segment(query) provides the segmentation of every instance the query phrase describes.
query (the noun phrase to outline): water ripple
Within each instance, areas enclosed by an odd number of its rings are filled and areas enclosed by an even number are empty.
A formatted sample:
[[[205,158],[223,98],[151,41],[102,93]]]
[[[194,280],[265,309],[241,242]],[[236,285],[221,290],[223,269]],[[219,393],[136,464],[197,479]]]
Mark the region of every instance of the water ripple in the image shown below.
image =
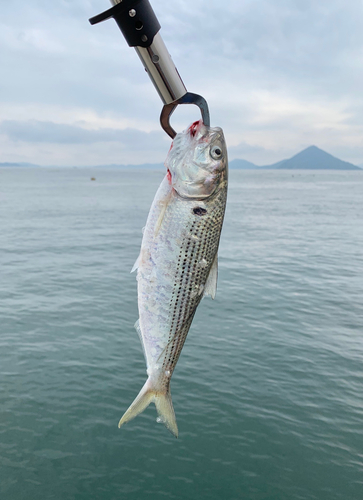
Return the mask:
[[[232,172],[228,207],[221,243],[218,295],[215,301],[204,300],[197,313],[172,381],[173,400],[181,437],[177,441],[157,422],[154,406],[119,431],[116,423],[147,378],[141,348],[133,327],[137,314],[135,277],[129,272],[137,255],[146,216],[162,172],[142,172],[142,185],[139,172],[117,170],[57,169],[2,169],[1,231],[0,236],[2,272],[0,283],[1,334],[0,339],[0,498],[15,500],[26,498],[81,499],[152,498],[248,499],[361,500],[363,464],[362,397],[363,325],[363,273],[362,176],[360,172],[303,172],[293,178],[289,172]]]

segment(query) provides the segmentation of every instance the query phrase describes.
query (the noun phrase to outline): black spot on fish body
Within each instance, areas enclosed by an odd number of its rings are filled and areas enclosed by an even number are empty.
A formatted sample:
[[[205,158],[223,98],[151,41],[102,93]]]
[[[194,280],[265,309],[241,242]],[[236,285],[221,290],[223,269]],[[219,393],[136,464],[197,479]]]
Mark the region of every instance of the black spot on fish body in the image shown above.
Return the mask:
[[[195,207],[194,209],[193,207],[193,212],[195,215],[202,216],[206,214],[207,212],[207,210],[201,207]]]

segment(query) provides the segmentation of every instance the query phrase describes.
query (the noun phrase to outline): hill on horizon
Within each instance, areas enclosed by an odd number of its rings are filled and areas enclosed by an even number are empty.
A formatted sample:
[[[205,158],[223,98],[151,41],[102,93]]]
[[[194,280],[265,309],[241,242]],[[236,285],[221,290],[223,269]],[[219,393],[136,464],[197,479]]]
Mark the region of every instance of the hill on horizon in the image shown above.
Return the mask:
[[[26,162],[2,162],[1,164],[0,162],[0,167],[39,167],[39,165]]]
[[[256,170],[271,169],[289,169],[334,170],[362,170],[363,166],[359,167],[348,162],[343,161],[324,151],[316,146],[311,146],[298,153],[291,158],[282,160],[273,164],[262,166],[258,166],[253,163],[243,159],[235,159],[229,162],[230,169],[252,169]],[[132,169],[136,168],[143,169],[164,169],[163,163],[144,163],[146,164],[131,165],[115,164],[87,166],[87,168],[117,168]],[[0,163],[0,167],[40,167],[39,165],[23,162],[16,163],[8,162]],[[78,168],[85,168],[80,165]]]
[[[324,151],[316,146],[313,145],[298,153],[289,159],[283,160],[274,164],[265,166],[259,168],[278,169],[308,169],[354,170],[361,170],[360,168],[348,162],[343,161]]]
[[[229,162],[229,168],[234,169],[256,169],[261,168],[253,163],[243,159],[235,159]]]
[[[298,153],[289,159],[285,159],[270,165],[258,166],[245,160],[239,159],[232,160],[230,163],[230,169],[301,169],[324,170],[361,170],[361,168],[350,163],[343,161],[324,151],[316,146],[309,146],[309,147]]]

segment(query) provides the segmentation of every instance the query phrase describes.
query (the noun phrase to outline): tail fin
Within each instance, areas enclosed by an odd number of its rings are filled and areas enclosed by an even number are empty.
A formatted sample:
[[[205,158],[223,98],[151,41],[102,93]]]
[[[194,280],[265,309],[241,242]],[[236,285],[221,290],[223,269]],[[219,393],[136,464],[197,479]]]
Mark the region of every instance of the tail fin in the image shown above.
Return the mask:
[[[159,394],[161,393],[155,395],[155,403],[156,407],[159,417],[164,424],[173,435],[177,438],[178,436],[178,430],[175,415],[174,408],[173,408],[171,396],[169,386],[165,394]]]
[[[156,391],[151,382],[149,377],[136,398],[121,419],[118,425],[119,428],[125,423],[129,422],[148,407],[151,402],[155,403],[159,418],[174,436],[178,438],[178,432],[169,386],[167,387],[166,392],[162,392]]]

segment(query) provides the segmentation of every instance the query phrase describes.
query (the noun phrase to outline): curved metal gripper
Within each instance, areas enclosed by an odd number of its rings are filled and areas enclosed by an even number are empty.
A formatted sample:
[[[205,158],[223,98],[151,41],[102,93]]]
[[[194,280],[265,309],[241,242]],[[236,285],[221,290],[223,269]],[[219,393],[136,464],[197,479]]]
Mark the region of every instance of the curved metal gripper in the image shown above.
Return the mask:
[[[160,122],[163,129],[172,139],[176,136],[176,132],[170,124],[170,118],[172,114],[176,108],[179,104],[192,104],[197,105],[200,109],[204,125],[210,127],[210,117],[209,112],[208,105],[205,99],[201,96],[197,94],[187,92],[187,93],[180,98],[174,101],[169,104],[164,104],[160,117]]]

